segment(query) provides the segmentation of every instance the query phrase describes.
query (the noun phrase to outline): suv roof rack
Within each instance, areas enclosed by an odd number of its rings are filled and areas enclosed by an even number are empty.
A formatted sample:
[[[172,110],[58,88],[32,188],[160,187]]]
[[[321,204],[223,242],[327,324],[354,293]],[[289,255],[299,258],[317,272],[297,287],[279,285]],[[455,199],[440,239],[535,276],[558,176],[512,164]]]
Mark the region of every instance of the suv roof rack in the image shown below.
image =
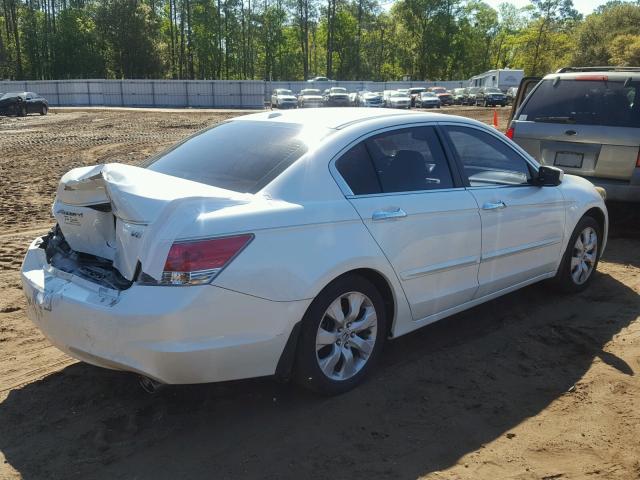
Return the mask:
[[[623,72],[627,71],[634,72],[640,72],[640,67],[611,66],[597,66],[593,67],[565,67],[558,69],[555,73],[581,72],[587,72],[610,71],[618,71]]]

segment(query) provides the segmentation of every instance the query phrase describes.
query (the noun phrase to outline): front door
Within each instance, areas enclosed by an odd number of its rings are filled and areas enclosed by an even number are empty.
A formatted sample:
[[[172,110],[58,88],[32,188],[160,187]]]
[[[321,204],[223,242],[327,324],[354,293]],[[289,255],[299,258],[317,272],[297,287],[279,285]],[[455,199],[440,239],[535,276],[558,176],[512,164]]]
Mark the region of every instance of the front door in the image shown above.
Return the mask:
[[[477,206],[472,194],[455,181],[434,126],[422,126],[390,130],[372,137],[355,146],[336,162],[336,167],[354,193],[348,198],[395,270],[411,307],[414,320],[419,320],[471,300],[478,287],[477,276],[480,253],[481,227]]]
[[[479,208],[482,224],[482,252],[478,276],[479,288],[475,297],[480,297],[502,290],[555,271],[561,255],[565,217],[565,201],[558,187],[539,187],[531,184],[531,179],[535,172],[535,166],[531,164],[499,134],[494,135],[474,127],[449,125],[443,127],[457,158],[471,194],[475,199]]]

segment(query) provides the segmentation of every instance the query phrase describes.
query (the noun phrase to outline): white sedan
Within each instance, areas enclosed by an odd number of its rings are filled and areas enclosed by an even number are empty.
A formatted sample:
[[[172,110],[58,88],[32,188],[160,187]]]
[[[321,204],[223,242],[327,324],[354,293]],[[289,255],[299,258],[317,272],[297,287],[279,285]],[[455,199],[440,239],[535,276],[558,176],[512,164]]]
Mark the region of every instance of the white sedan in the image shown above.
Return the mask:
[[[32,320],[57,347],[73,357],[98,366],[136,372],[150,385],[210,382],[270,375],[289,377],[316,391],[332,394],[352,389],[372,370],[386,340],[546,278],[562,291],[579,292],[590,283],[607,238],[608,217],[601,193],[585,180],[539,164],[501,133],[478,122],[460,117],[379,109],[338,109],[268,112],[240,117],[201,131],[139,167],[113,164],[73,169],[61,178],[53,210],[58,225],[46,236],[33,241],[23,262],[22,280]]]

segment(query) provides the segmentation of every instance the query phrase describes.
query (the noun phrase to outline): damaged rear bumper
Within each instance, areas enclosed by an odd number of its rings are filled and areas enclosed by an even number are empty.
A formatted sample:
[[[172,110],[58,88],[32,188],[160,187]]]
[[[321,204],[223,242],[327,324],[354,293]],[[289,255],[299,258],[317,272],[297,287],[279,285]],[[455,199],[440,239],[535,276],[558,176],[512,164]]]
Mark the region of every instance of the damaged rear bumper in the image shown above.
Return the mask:
[[[22,267],[21,278],[28,305],[28,316],[54,345],[72,357],[102,367],[135,372],[168,384],[204,383],[269,375],[273,374],[294,324],[301,319],[310,301],[276,302],[209,285],[182,287],[145,286],[134,284],[126,290],[113,290],[74,275],[53,268],[47,262],[45,252],[39,245],[39,238],[30,245]]]

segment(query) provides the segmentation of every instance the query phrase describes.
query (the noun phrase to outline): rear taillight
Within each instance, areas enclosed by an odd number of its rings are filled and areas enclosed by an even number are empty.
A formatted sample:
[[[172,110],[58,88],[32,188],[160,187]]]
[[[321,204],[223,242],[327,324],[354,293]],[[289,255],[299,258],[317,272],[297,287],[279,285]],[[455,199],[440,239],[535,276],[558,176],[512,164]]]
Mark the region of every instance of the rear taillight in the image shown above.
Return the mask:
[[[514,135],[514,127],[512,126],[510,126],[505,133],[505,134],[509,139],[513,139]]]
[[[636,164],[636,168],[640,168],[640,152],[639,150],[637,157]]]
[[[241,235],[189,241],[178,241],[172,245],[167,256],[161,279],[156,285],[196,285],[209,283],[249,244],[254,237],[252,233]],[[151,283],[147,281],[143,283]]]

